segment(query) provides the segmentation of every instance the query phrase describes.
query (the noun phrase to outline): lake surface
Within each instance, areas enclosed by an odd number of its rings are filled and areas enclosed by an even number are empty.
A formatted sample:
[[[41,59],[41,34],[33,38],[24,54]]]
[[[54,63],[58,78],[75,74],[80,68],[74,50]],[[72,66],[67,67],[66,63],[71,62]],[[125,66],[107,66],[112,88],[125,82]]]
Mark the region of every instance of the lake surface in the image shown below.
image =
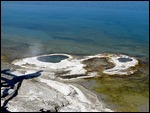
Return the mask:
[[[1,38],[2,43],[1,47],[2,53],[8,56],[12,55],[12,57],[16,55],[18,57],[35,56],[35,55],[51,53],[64,53],[85,55],[89,55],[103,53],[122,53],[140,57],[140,58],[149,59],[149,26],[149,19],[148,2],[95,2],[32,2],[6,2],[2,2],[2,12],[1,21],[2,25]],[[15,53],[15,55],[11,54]]]

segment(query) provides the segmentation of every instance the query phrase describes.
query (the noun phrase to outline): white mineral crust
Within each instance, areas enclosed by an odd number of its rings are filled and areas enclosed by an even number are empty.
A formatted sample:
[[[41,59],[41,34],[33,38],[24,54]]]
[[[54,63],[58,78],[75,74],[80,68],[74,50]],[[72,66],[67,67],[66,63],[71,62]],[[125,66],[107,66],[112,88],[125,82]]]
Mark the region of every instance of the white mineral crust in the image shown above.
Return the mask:
[[[87,74],[89,75],[83,76],[79,76],[86,74],[87,70],[83,67],[87,66],[82,62],[84,61],[93,58],[109,58],[108,62],[112,62],[115,66],[112,68],[104,70],[103,73],[110,75],[118,74],[123,75],[127,75],[128,73],[126,70],[131,67],[135,66],[139,63],[138,62],[135,58],[124,55],[107,54],[100,54],[91,56],[87,56],[81,59],[74,58],[73,56],[66,54],[51,54],[47,55],[41,55],[41,56],[45,56],[62,55],[66,56],[69,58],[59,61],[61,62],[56,63],[39,61],[37,58],[40,57],[40,56],[31,57],[13,61],[12,64],[17,65],[21,67],[10,73],[17,75],[17,76],[21,76],[25,74],[29,74],[34,73],[40,70],[44,70],[42,71],[40,76],[34,79],[37,82],[32,82],[32,78],[30,81],[26,80],[21,87],[20,92],[15,99],[17,100],[11,100],[8,105],[9,110],[12,111],[36,111],[40,108],[55,110],[56,106],[57,106],[57,110],[61,112],[72,112],[70,111],[79,112],[87,111],[90,112],[96,112],[100,111],[108,112],[112,112],[112,110],[107,108],[106,107],[103,103],[99,101],[96,95],[89,91],[85,91],[85,88],[78,87],[73,84],[64,83],[59,80],[59,81],[54,80],[54,78],[57,78],[57,73],[60,72],[66,72],[61,74],[61,76],[71,76],[78,75],[77,77],[73,77],[73,79],[78,78],[86,78],[93,77],[97,76],[97,72],[91,72]],[[118,59],[121,58],[128,58],[133,60],[125,62],[120,62]],[[92,100],[89,98],[91,96],[96,100]],[[133,72],[131,69],[130,73],[134,73],[135,69]]]

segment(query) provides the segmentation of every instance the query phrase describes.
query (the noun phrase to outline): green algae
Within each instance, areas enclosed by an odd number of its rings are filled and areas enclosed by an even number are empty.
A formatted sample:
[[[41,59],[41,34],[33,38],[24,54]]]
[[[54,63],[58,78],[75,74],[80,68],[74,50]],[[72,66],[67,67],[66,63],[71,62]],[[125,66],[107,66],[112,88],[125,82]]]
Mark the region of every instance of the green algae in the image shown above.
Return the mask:
[[[107,96],[105,99],[107,101],[115,105],[115,106],[114,110],[117,111],[135,112],[138,111],[138,107],[139,107],[145,103],[147,103],[149,99],[149,80],[147,78],[143,78],[135,80],[130,78],[112,78],[108,77],[106,78],[99,78],[99,80],[96,80],[96,84],[93,89],[95,91],[98,93],[103,94]]]
[[[139,65],[135,67],[132,68],[136,69],[135,68],[139,70],[134,74],[129,76],[123,76],[125,77],[119,76],[108,76],[95,79],[96,83],[93,87],[93,90],[99,94],[101,94],[105,95],[104,100],[111,105],[113,105],[112,109],[116,111],[127,112],[136,112],[143,111],[139,108],[144,105],[149,105],[149,66],[148,62],[147,64],[146,64],[140,61]],[[144,110],[147,111],[149,110]]]
[[[6,60],[8,58],[4,55],[1,55],[1,60]]]
[[[95,71],[97,72],[99,76],[96,78],[91,79],[96,81],[96,83],[93,87],[93,90],[104,97],[103,99],[109,104],[111,105],[112,109],[116,111],[129,112],[134,112],[143,111],[139,108],[142,106],[148,105],[149,103],[149,78],[149,68],[148,70],[149,64],[147,63],[145,63],[140,60],[138,65],[129,68],[125,71],[136,71],[134,72],[136,73],[125,76],[127,75],[116,75],[110,76],[106,74],[103,73],[103,70],[108,69],[113,67],[114,65],[107,61],[109,60],[105,58],[92,58],[94,59],[90,59],[84,62],[87,66],[84,68],[88,71],[87,72]],[[147,107],[145,111],[149,111],[147,109]]]

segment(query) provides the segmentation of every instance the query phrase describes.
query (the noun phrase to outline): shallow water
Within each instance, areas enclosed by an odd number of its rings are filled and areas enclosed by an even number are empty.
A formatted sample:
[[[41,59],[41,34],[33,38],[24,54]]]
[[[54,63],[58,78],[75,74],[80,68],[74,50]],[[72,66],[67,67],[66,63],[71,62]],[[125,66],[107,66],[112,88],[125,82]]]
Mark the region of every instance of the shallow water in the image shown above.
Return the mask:
[[[8,49],[17,50],[17,52],[25,51],[24,52],[21,57],[25,56],[32,56],[40,54],[49,53],[54,53],[59,52],[59,53],[82,54],[96,54],[104,52],[115,53],[123,53],[148,59],[149,58],[148,45],[149,47],[148,26],[149,25],[148,18],[148,2],[137,2],[136,4],[119,2],[115,3],[95,2],[66,2],[67,4],[63,2],[49,2],[45,3],[43,2],[39,3],[29,2],[2,2],[2,29],[1,33],[2,39],[2,49]],[[7,43],[10,41],[15,43]]]
[[[97,94],[100,100],[100,101],[104,102],[107,106],[115,111],[124,112],[148,112],[149,110],[149,68],[149,64],[147,64],[140,62],[140,67],[138,68],[138,72],[130,76],[103,76],[98,78],[86,79],[83,81],[78,84],[80,84]]]

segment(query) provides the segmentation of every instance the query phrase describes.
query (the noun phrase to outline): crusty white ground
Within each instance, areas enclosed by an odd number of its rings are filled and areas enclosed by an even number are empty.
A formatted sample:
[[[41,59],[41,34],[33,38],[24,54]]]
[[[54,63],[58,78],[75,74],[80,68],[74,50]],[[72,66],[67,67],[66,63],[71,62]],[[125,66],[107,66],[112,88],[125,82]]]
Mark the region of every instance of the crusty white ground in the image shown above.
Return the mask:
[[[84,68],[86,65],[82,63],[85,59],[86,60],[93,58],[109,58],[108,62],[112,62],[115,66],[113,68],[109,69],[103,71],[103,73],[110,75],[118,74],[121,75],[128,75],[127,69],[131,67],[135,66],[138,64],[138,60],[132,57],[126,56],[127,55],[104,54],[100,54],[91,56],[87,56],[82,59],[78,59],[73,57],[73,56],[66,54],[51,54],[49,55],[40,55],[43,56],[62,55],[70,57],[68,58],[63,60],[57,63],[55,63],[43,62],[36,59],[40,56],[31,57],[13,61],[12,64],[20,66],[22,68],[15,69],[17,70],[10,73],[20,76],[36,72],[40,70],[44,71],[40,74],[42,75],[35,79],[37,79],[36,83],[44,85],[40,85],[40,89],[39,89],[36,84],[35,87],[32,81],[28,82],[26,80],[26,85],[22,86],[21,93],[22,91],[21,95],[20,92],[17,97],[21,97],[20,98],[16,98],[16,100],[11,100],[9,104],[8,105],[10,111],[19,111],[17,112],[24,111],[36,111],[37,106],[44,107],[46,107],[48,110],[50,105],[41,103],[42,99],[45,102],[50,101],[48,100],[54,101],[57,99],[58,104],[64,103],[68,103],[58,109],[61,112],[82,112],[86,111],[90,112],[97,112],[101,111],[106,112],[112,112],[112,110],[107,108],[104,104],[97,99],[96,96],[92,96],[97,101],[94,101],[85,96],[85,92],[84,90],[77,87],[72,84],[69,84],[58,81],[54,78],[57,78],[57,72],[63,72],[65,71],[67,73],[62,73],[61,76],[70,75],[70,76],[79,75],[85,74],[88,71]],[[88,74],[90,75],[84,76],[80,76],[76,78],[82,78],[94,77],[98,75],[97,74],[96,72],[92,72]],[[128,58],[132,59],[132,61],[124,62],[119,62],[118,58]],[[40,103],[36,105],[32,104],[28,107],[24,106],[23,108],[24,102],[29,102],[31,101],[34,103]],[[134,73],[136,71],[132,69],[130,73]],[[90,96],[94,94],[90,94],[91,93],[90,91],[88,95]],[[56,98],[56,93],[60,96]],[[18,99],[23,99],[25,98],[25,101]],[[47,92],[45,92],[45,91],[47,87]],[[22,95],[22,93],[24,94],[26,95]]]
[[[129,68],[135,66],[138,64],[138,60],[133,57],[130,57],[126,55],[120,55],[110,54],[104,55],[106,54],[100,54],[92,56],[87,56],[84,58],[79,60],[79,59],[74,58],[70,55],[66,54],[51,54],[49,55],[41,55],[44,56],[60,55],[64,55],[70,57],[67,59],[65,59],[57,63],[42,62],[42,61],[37,60],[37,57],[39,57],[39,56],[26,58],[21,60],[17,60],[11,63],[15,64],[13,65],[18,65],[22,67],[31,68],[31,67],[24,65],[27,64],[34,65],[34,68],[46,70],[48,70],[52,72],[56,71],[67,71],[66,75],[81,75],[86,73],[87,72],[84,68],[85,66],[86,65],[82,63],[82,61],[93,58],[109,58],[109,61],[107,62],[111,62],[116,66],[112,68],[104,70],[103,73],[110,75],[118,74],[119,75],[127,75],[129,74],[128,71],[125,71]],[[119,61],[118,58],[128,58],[132,59],[132,61],[122,62]],[[96,74],[90,74],[89,77],[97,76],[96,75]],[[131,69],[130,74],[132,74],[136,71]],[[81,76],[83,77],[78,77],[81,78],[87,77],[89,76]]]

